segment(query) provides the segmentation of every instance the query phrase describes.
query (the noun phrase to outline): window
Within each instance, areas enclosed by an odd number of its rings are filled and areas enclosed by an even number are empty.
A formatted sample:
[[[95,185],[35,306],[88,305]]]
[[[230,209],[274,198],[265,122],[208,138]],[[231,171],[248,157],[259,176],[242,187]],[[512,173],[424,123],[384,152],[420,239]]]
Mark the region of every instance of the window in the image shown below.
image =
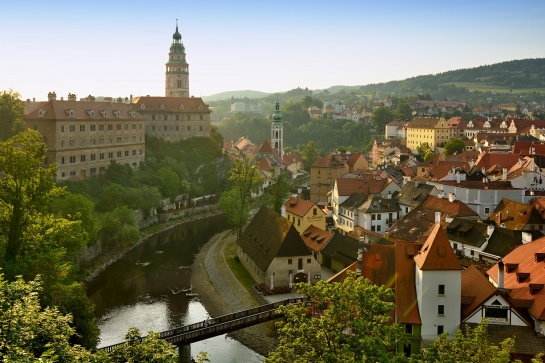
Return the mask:
[[[121,139],[122,141],[121,137],[122,136],[117,136],[117,143],[121,143]]]
[[[129,152],[127,149],[125,152],[125,157],[128,157],[129,156]]]
[[[127,124],[124,125],[124,130],[128,130],[129,125]]]
[[[96,131],[96,125],[90,125],[90,131]]]
[[[443,284],[439,285],[438,286],[438,295],[444,295],[445,293],[445,285],[441,285]]]
[[[70,133],[71,132],[75,132],[75,125],[70,125],[69,128]]]
[[[109,131],[113,130],[113,125],[112,124],[108,124],[108,129]]]
[[[437,328],[437,335],[439,335],[443,334],[444,330],[444,326],[442,325],[438,325]]]
[[[104,153],[100,153],[99,155],[99,159],[102,160],[104,159],[104,155],[106,155]]]
[[[104,125],[99,125],[99,131],[104,131]]]
[[[381,227],[379,224],[377,227],[377,232],[380,232],[381,231]]]
[[[311,264],[311,260],[309,257],[307,260],[307,264]]]
[[[96,160],[96,154],[91,154],[90,157],[91,162],[92,161]]]
[[[80,132],[84,132],[85,130],[85,125],[80,125]]]
[[[438,307],[437,311],[438,315],[444,315],[444,305],[438,305]]]
[[[132,155],[135,156],[136,156],[136,150],[132,150]]]
[[[73,140],[69,140],[69,146],[75,146],[75,140],[71,139]]]
[[[61,132],[65,133],[64,132],[64,125],[62,125],[61,128]]]
[[[372,220],[376,220],[376,214],[372,214],[371,217]]]
[[[405,333],[408,334],[412,334],[413,330],[413,326],[410,324],[406,324],[405,327]]]
[[[61,164],[65,164],[65,158],[63,157],[61,157]]]
[[[486,213],[484,214],[489,214],[490,212],[490,208],[489,207],[485,207],[484,212]]]
[[[114,137],[110,136],[108,138],[108,143],[111,144],[113,143],[113,138]]]
[[[121,130],[121,124],[116,124],[116,127],[118,131]]]
[[[313,208],[313,215],[316,216],[317,214],[317,208]]]
[[[132,124],[132,130],[136,130],[136,124]]]
[[[80,162],[85,162],[86,160],[86,155],[80,155]]]
[[[109,152],[108,154],[108,158],[111,159],[113,158],[113,152]]]
[[[121,157],[122,156],[122,152],[121,151],[117,151],[117,157]]]
[[[70,163],[75,163],[76,161],[76,157],[74,156],[70,156]]]
[[[381,214],[378,214],[377,216],[377,220],[381,220]]]
[[[292,259],[288,259],[288,264],[292,265],[290,264],[292,264]]]

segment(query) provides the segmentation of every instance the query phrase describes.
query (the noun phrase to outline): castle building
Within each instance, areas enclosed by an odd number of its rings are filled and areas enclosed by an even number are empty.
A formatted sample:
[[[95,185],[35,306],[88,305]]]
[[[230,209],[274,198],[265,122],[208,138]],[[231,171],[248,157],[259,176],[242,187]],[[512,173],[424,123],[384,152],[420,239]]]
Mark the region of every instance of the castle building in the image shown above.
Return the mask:
[[[186,60],[185,48],[181,40],[181,35],[178,30],[178,25],[176,22],[176,31],[175,31],[169,53],[169,59],[166,64],[165,85],[165,97],[189,97],[189,75],[188,68],[189,66]]]
[[[25,117],[26,127],[39,131],[42,135],[47,150],[45,163],[46,167],[53,164],[57,165],[57,180],[82,179],[105,171],[112,159],[120,164],[127,164],[137,169],[144,160],[145,154],[145,137],[144,118],[133,109],[132,105],[121,102],[76,101],[76,95],[70,94],[67,100],[56,100],[56,94],[53,92],[48,95],[48,101],[42,103]]]

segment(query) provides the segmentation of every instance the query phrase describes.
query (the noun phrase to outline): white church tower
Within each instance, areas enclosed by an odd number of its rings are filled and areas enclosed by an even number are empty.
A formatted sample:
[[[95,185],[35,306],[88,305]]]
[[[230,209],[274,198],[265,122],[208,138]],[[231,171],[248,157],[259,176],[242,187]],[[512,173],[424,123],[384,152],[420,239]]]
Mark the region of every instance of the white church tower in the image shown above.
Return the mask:
[[[278,98],[277,99],[275,112],[273,115],[273,121],[271,125],[271,144],[272,148],[276,151],[282,161],[283,155],[283,130],[282,115],[280,112]]]
[[[418,307],[422,324],[421,328],[422,346],[424,348],[436,339],[438,335],[444,332],[448,333],[449,338],[453,340],[455,332],[460,328],[461,310],[461,275],[463,268],[450,245],[447,237],[440,224],[436,223],[430,235],[414,260],[416,264],[415,273],[415,282]]]

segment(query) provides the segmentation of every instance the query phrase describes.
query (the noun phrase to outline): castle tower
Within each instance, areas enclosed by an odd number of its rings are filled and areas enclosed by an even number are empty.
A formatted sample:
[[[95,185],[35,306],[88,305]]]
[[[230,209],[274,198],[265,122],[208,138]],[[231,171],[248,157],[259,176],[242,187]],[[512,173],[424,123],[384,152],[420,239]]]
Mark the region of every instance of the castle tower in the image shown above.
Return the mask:
[[[189,97],[189,81],[188,64],[186,60],[185,48],[181,40],[181,35],[178,30],[178,25],[176,19],[176,30],[173,35],[173,39],[169,53],[169,60],[166,64],[165,85],[165,97]]]
[[[282,115],[280,112],[278,98],[277,99],[275,112],[273,115],[273,121],[271,125],[271,145],[276,151],[282,160],[283,155],[283,130]]]

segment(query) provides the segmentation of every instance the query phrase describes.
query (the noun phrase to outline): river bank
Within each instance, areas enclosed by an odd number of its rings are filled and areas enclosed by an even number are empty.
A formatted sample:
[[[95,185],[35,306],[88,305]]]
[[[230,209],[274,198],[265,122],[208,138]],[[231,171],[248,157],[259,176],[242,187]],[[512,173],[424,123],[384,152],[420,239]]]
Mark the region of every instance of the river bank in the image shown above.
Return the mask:
[[[225,231],[214,236],[202,247],[196,256],[192,266],[191,279],[194,292],[198,293],[200,301],[212,317],[219,316],[257,306],[266,303],[256,295],[246,290],[235,277],[226,261],[230,256],[225,255],[226,247],[235,243],[236,237],[231,231]],[[265,356],[277,346],[277,336],[274,326],[274,322],[269,322],[237,331],[230,334],[230,336],[261,355]]]
[[[170,219],[166,222],[162,223],[155,223],[140,229],[140,236],[138,241],[132,245],[116,251],[110,251],[106,254],[101,252],[98,256],[89,261],[89,265],[85,269],[85,273],[81,280],[87,282],[93,279],[107,267],[121,258],[129,251],[140,245],[142,243],[148,238],[154,235],[170,229],[181,224],[208,217],[222,213],[216,205],[212,205],[197,208],[190,213],[181,214],[179,217]]]

